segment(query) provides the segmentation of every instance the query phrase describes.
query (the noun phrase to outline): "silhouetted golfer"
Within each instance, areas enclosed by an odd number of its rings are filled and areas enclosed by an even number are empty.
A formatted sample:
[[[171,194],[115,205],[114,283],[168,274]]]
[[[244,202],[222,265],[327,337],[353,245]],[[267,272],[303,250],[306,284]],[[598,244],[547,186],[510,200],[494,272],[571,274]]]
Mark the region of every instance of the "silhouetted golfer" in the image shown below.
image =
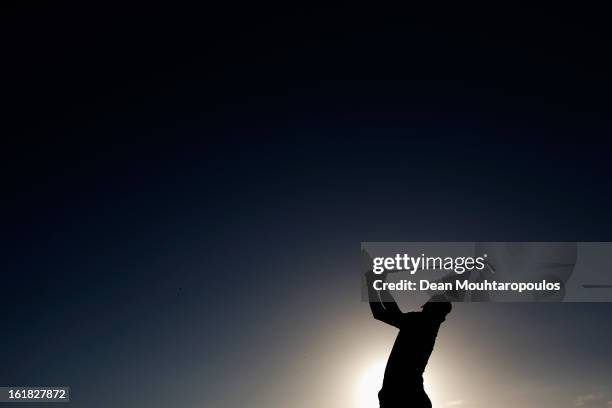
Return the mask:
[[[400,330],[391,352],[386,366],[382,388],[378,394],[381,408],[432,408],[431,403],[423,387],[423,373],[433,349],[439,328],[452,308],[451,303],[447,301],[445,295],[437,295],[433,297],[422,307],[422,311],[405,313],[401,311],[388,291],[377,291],[373,289],[372,284],[375,279],[381,279],[369,271],[368,276],[368,282],[370,306],[374,318],[398,328]]]

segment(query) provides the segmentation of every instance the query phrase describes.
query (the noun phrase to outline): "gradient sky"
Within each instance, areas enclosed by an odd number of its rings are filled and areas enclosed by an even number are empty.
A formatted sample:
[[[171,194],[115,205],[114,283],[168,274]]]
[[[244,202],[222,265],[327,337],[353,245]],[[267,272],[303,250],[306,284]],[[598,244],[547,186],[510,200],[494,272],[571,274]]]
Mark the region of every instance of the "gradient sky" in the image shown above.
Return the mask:
[[[0,310],[4,331],[0,359],[0,385],[70,385],[74,407],[357,407],[362,378],[388,356],[396,332],[372,319],[367,304],[360,302],[359,252],[361,241],[611,241],[610,80],[602,56],[604,28],[576,13],[519,10],[489,19],[459,20],[427,9],[408,13],[374,12],[366,7],[311,10],[266,9],[168,9],[160,5],[112,7],[61,2],[54,6],[16,9],[2,19],[3,34],[17,39],[6,47],[5,132],[12,136],[3,147],[3,258]],[[442,328],[425,377],[435,406],[496,407],[606,407],[612,398],[612,333],[609,304],[508,305],[458,304]]]

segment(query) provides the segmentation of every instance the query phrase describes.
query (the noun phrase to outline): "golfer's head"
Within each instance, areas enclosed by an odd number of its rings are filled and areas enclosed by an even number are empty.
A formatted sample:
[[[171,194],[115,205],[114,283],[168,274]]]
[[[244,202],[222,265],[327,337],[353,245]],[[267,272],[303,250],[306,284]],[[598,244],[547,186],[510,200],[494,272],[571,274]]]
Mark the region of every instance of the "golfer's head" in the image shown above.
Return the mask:
[[[445,315],[450,312],[452,308],[451,304],[444,295],[434,295],[427,303],[422,306],[423,312],[428,313],[442,314]]]

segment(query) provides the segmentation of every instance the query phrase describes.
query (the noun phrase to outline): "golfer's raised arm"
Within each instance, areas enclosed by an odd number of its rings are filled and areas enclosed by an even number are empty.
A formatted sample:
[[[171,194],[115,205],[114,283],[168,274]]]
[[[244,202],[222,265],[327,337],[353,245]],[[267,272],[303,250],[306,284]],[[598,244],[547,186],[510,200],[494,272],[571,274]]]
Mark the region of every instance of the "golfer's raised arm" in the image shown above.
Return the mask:
[[[372,271],[368,271],[366,275],[366,280],[368,287],[368,292],[369,302],[373,317],[378,320],[399,328],[402,313],[392,296],[386,289],[378,291],[374,289],[374,282],[379,279],[384,281],[384,276],[382,275],[377,276]]]

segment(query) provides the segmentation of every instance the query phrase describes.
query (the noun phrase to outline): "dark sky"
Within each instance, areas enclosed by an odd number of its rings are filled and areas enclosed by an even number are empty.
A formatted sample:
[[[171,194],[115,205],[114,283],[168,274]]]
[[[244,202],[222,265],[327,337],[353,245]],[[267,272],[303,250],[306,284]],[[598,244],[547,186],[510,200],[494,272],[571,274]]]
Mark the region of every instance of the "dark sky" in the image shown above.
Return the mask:
[[[359,243],[363,241],[455,240],[612,241],[610,143],[612,86],[608,56],[609,26],[602,11],[508,6],[502,9],[412,6],[408,9],[356,4],[322,7],[251,4],[201,7],[155,3],[123,5],[61,2],[9,6],[1,16],[2,54],[2,257],[0,385],[70,385],[75,407],[187,407],[352,406],[343,391],[354,386],[354,377],[338,374],[333,384],[317,380],[329,374],[363,370],[364,353],[388,353],[393,334],[369,321],[368,307],[359,302]],[[537,396],[508,391],[521,406],[574,406],[578,397],[593,394],[601,405],[612,399],[608,378],[611,371],[609,305],[461,305],[441,336],[441,350],[433,367],[444,367],[443,356],[462,355],[454,347],[486,344],[490,363],[479,365],[477,358],[451,360],[449,371],[462,374],[469,363],[474,377],[500,386],[527,378]],[[448,401],[468,400],[478,382],[465,381]],[[486,404],[488,393],[471,405]],[[528,366],[516,362],[530,355]]]

